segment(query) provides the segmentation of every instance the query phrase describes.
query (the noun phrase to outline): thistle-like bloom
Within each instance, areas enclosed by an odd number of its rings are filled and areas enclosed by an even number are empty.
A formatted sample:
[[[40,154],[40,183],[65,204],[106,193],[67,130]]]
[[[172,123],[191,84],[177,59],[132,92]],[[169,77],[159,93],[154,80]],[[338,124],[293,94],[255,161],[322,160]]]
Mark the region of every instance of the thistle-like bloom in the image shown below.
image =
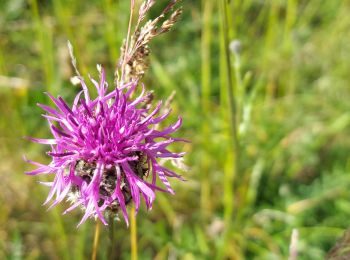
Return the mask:
[[[126,84],[108,93],[107,89],[108,85],[105,79],[105,74],[102,68],[99,83],[91,79],[97,90],[98,95],[96,99],[91,99],[85,81],[80,77],[82,91],[76,96],[71,109],[61,97],[55,98],[49,94],[48,95],[57,108],[55,109],[45,105],[37,104],[48,113],[43,115],[48,121],[54,139],[46,139],[28,138],[34,142],[51,146],[51,150],[47,154],[52,157],[52,161],[47,165],[27,160],[39,168],[26,173],[30,175],[43,174],[54,174],[54,181],[42,183],[52,188],[45,203],[53,200],[52,207],[70,197],[74,197],[72,204],[64,213],[68,212],[77,207],[82,207],[85,213],[79,224],[83,223],[88,217],[97,217],[105,224],[104,212],[111,214],[121,211],[128,225],[128,215],[126,206],[131,200],[135,205],[136,213],[139,207],[141,194],[144,199],[147,209],[151,209],[156,190],[170,193],[174,193],[166,177],[174,177],[182,179],[179,175],[159,164],[157,158],[177,158],[182,157],[184,153],[172,153],[166,147],[175,142],[185,140],[171,137],[169,136],[181,126],[181,118],[174,124],[161,130],[157,129],[159,124],[168,116],[169,112],[158,116],[161,106],[161,101],[152,112],[144,104],[147,98],[143,91],[136,99],[132,99],[132,93],[135,93],[136,82]],[[165,185],[165,189],[158,187],[156,183],[158,178]]]

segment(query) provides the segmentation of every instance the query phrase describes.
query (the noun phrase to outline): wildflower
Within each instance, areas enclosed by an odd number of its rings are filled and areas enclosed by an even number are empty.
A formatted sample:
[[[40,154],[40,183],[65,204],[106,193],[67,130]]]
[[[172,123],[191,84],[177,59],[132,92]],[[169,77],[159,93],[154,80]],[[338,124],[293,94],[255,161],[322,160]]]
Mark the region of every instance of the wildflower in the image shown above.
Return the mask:
[[[137,81],[132,81],[107,92],[108,85],[105,78],[105,71],[100,68],[100,82],[91,79],[97,90],[98,95],[95,99],[91,99],[88,89],[83,79],[79,77],[82,89],[75,98],[71,108],[61,97],[55,98],[47,93],[57,108],[37,104],[48,113],[43,115],[48,121],[53,137],[52,139],[46,139],[28,138],[34,142],[49,145],[52,149],[47,153],[53,160],[47,165],[28,160],[28,162],[39,167],[35,170],[27,172],[28,175],[47,174],[54,174],[53,182],[43,183],[51,188],[45,204],[53,200],[51,207],[56,205],[66,199],[71,199],[72,204],[64,213],[81,206],[85,212],[79,224],[80,225],[90,217],[97,217],[106,225],[104,213],[112,214],[121,211],[128,225],[128,216],[126,205],[133,201],[137,212],[140,205],[141,195],[144,199],[147,209],[151,209],[156,190],[175,194],[166,178],[171,177],[182,179],[179,175],[159,164],[159,158],[171,159],[181,158],[184,153],[172,153],[166,148],[172,143],[185,140],[169,136],[180,128],[182,121],[180,117],[176,123],[160,130],[158,125],[168,117],[170,111],[158,116],[161,106],[161,102],[152,110],[144,104],[150,98],[142,92],[136,99],[131,98],[137,86]],[[156,185],[157,178],[165,185],[165,189]]]

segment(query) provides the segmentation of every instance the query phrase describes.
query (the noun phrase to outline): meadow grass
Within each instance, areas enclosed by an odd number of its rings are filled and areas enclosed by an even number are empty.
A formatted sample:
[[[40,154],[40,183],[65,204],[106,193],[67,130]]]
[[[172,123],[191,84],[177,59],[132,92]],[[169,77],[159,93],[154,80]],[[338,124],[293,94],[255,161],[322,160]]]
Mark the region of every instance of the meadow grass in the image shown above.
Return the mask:
[[[155,91],[156,98],[165,100],[175,90],[172,119],[178,114],[184,117],[184,125],[179,136],[188,138],[192,143],[174,149],[187,151],[186,162],[191,169],[181,174],[188,180],[183,183],[172,181],[176,196],[158,194],[152,212],[142,209],[137,219],[137,250],[139,259],[284,259],[288,257],[291,234],[294,228],[299,231],[298,248],[300,259],[321,259],[347,227],[350,211],[350,159],[350,115],[349,110],[350,86],[350,48],[348,42],[350,34],[350,1],[255,0],[235,1],[183,1],[184,15],[172,32],[151,43],[151,67],[145,79],[146,87]],[[91,257],[94,237],[95,223],[92,219],[76,230],[81,214],[78,210],[62,217],[63,206],[47,211],[42,205],[48,190],[35,182],[43,178],[30,178],[22,173],[30,167],[22,162],[22,155],[47,162],[43,148],[23,140],[22,136],[48,137],[46,122],[40,118],[41,110],[34,104],[49,102],[41,92],[48,91],[55,95],[59,94],[70,100],[80,89],[70,84],[69,78],[74,75],[66,46],[67,40],[71,41],[74,47],[79,69],[86,78],[89,73],[96,75],[96,63],[103,64],[108,72],[109,81],[113,82],[113,74],[121,43],[126,33],[128,19],[129,1],[37,1],[12,0],[0,2],[0,147],[2,179],[0,183],[0,259],[85,259]],[[113,226],[114,235],[109,237],[109,230],[101,225],[98,259],[110,259],[110,246],[114,243],[114,258],[128,259],[132,256],[130,231],[122,221]],[[165,3],[160,1],[149,14],[157,15]]]

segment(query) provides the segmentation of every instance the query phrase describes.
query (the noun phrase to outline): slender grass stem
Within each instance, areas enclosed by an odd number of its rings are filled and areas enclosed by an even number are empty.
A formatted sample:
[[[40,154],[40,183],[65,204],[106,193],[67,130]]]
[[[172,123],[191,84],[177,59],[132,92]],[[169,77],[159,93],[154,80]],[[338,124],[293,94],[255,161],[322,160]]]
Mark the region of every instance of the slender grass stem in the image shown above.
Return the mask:
[[[211,50],[212,32],[211,27],[212,17],[213,1],[202,0],[203,10],[203,23],[202,21],[203,26],[201,40],[201,55],[202,61],[201,66],[202,74],[201,72],[202,90],[202,105],[204,109],[208,109],[210,96],[211,70]]]
[[[52,2],[54,9],[55,16],[57,16],[57,19],[59,24],[62,28],[63,29],[66,36],[73,46],[74,48],[74,54],[77,60],[82,61],[83,56],[79,47],[78,49],[76,36],[74,33],[73,28],[69,22],[72,15],[72,10],[73,5],[69,8],[64,4],[62,0],[58,0]],[[84,65],[84,62],[80,62],[77,66],[78,66],[79,71],[81,71],[83,75],[87,73],[87,69]]]
[[[288,0],[287,3],[287,11],[285,19],[284,34],[284,51],[285,55],[291,59],[293,55],[293,48],[294,50],[293,41],[293,29],[295,25],[297,18],[297,13],[298,9],[296,0]],[[295,80],[297,77],[295,70],[288,70],[287,74],[286,72],[286,77],[288,77],[288,86],[286,92],[290,95],[296,94],[295,93]]]
[[[115,19],[115,14],[116,6],[120,3],[110,0],[104,0],[103,2],[104,12],[107,17],[105,27],[106,25],[104,36],[105,34],[106,41],[108,45],[109,53],[110,57],[110,61],[114,64],[118,59],[119,49],[115,46],[119,46],[120,42],[118,38],[115,33],[116,32]]]
[[[240,126],[240,125],[242,121],[243,112],[245,105],[245,87],[243,83],[241,69],[241,59],[239,51],[235,51],[234,54],[234,71],[235,79],[236,95],[237,99],[236,100],[236,111],[237,119],[236,117],[237,126]],[[238,127],[237,128],[237,136],[240,136],[240,132]]]
[[[6,69],[6,65],[4,55],[2,51],[5,48],[2,48],[1,44],[0,47],[0,74],[5,75],[7,71]]]
[[[91,259],[94,260],[96,260],[98,247],[99,242],[100,226],[100,222],[98,221],[96,221],[95,231],[93,245],[93,251]]]
[[[234,92],[235,93],[233,82],[233,79],[231,67],[231,59],[229,49],[229,41],[228,32],[227,19],[228,21],[227,13],[226,0],[222,0],[221,9],[222,14],[223,34],[225,45],[225,58],[227,69],[227,91],[229,104],[230,114],[230,119],[233,143],[233,148],[238,148],[237,126],[237,122],[236,103]]]
[[[287,3],[287,11],[285,19],[284,34],[283,40],[284,42],[285,48],[290,48],[292,30],[297,18],[297,1],[295,0],[288,0]]]
[[[54,66],[53,55],[54,51],[53,50],[52,33],[49,28],[45,25],[43,20],[40,14],[37,0],[33,0],[29,3],[31,3],[31,9],[33,20],[35,26],[36,36],[40,45],[40,53],[42,65],[43,69],[44,69],[45,83],[47,86],[48,91],[52,94],[56,94],[54,90],[57,90],[55,83],[55,77]]]
[[[277,36],[278,14],[279,9],[277,4],[273,1],[272,0],[269,6],[269,13],[267,25],[267,29],[265,39],[265,49],[264,54],[265,52],[264,58],[262,62],[264,68],[266,68],[270,67],[270,58],[271,50],[272,50],[277,47],[276,46],[276,42],[280,40],[278,34]],[[270,70],[268,73],[268,82],[266,90],[266,101],[268,102],[274,99],[275,93],[276,95],[276,90],[275,77],[274,77],[272,72]]]
[[[205,117],[209,117],[210,112],[211,112],[210,108],[211,82],[211,52],[212,32],[211,23],[212,19],[213,3],[211,0],[202,0],[203,10],[203,26],[201,40],[201,66],[202,76],[201,80],[202,94],[202,107]],[[201,204],[202,216],[205,218],[210,215],[211,202],[210,195],[211,191],[210,182],[208,174],[209,170],[209,164],[208,160],[203,159],[201,162]],[[203,136],[210,136],[210,128],[209,124],[204,123],[202,127]],[[203,146],[207,151],[210,144],[207,139],[203,139]]]
[[[108,253],[109,255],[109,259],[114,259],[114,245],[115,241],[114,226],[114,219],[112,214],[110,214],[109,217],[109,249]]]
[[[133,205],[132,207],[130,216],[131,224],[130,226],[131,230],[130,229],[131,235],[130,239],[131,245],[131,260],[136,260],[138,259],[137,250],[137,231],[135,211],[135,206]]]
[[[231,71],[232,66],[230,54],[229,49],[229,42],[227,22],[227,9],[226,4],[227,6],[226,0],[222,0],[221,3],[222,23],[224,47],[224,56],[226,68],[226,77],[227,87],[226,89],[228,97],[229,116],[230,122],[230,126],[233,154],[234,152],[233,164],[234,162],[233,169],[234,173],[237,173],[238,169],[238,159],[239,145],[237,127],[237,106],[236,102],[235,93],[236,92],[234,88],[232,70]]]
[[[125,66],[126,65],[129,52],[129,43],[131,35],[131,28],[133,17],[134,10],[135,6],[135,1],[133,0],[131,0],[130,9],[130,14],[128,26],[126,41],[125,46],[123,61],[121,71],[122,75],[121,76],[121,80],[123,83],[125,75],[124,76]]]
[[[87,233],[89,229],[90,230],[88,227],[88,225],[83,225],[78,229],[80,230],[77,230],[75,247],[74,248],[74,252],[71,252],[70,250],[69,256],[71,260],[73,256],[73,259],[82,260],[86,258],[84,252],[85,254],[86,247],[87,247],[91,248],[86,244]]]
[[[236,91],[234,82],[233,81],[232,64],[229,49],[229,34],[228,17],[229,3],[225,0],[221,0],[219,6],[220,6],[221,20],[221,53],[222,51],[220,64],[222,65],[221,71],[222,79],[226,86],[222,91],[226,92],[227,104],[225,101],[223,104],[228,106],[229,133],[231,144],[227,152],[227,158],[225,163],[224,186],[224,197],[223,201],[224,207],[224,212],[225,230],[222,243],[220,245],[217,259],[222,259],[226,253],[228,240],[232,225],[233,210],[234,208],[234,199],[231,198],[234,196],[234,179],[239,170],[238,161],[239,163],[239,145],[237,125],[238,125]],[[222,109],[227,110],[226,106]],[[226,119],[226,113],[223,115]]]

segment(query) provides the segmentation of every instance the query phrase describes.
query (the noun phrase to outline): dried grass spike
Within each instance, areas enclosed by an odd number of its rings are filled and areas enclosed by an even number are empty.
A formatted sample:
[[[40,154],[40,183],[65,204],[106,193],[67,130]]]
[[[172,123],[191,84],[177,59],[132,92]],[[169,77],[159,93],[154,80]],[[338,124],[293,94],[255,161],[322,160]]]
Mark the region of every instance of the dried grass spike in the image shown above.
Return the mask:
[[[182,13],[182,8],[179,8],[172,14],[170,18],[164,21],[158,34],[168,32],[178,20]]]
[[[77,76],[81,77],[81,75],[78,70],[77,68],[77,64],[76,59],[73,52],[73,47],[70,41],[68,39],[67,44],[68,48],[70,57],[71,57],[71,61],[72,65],[74,68],[77,75]]]

